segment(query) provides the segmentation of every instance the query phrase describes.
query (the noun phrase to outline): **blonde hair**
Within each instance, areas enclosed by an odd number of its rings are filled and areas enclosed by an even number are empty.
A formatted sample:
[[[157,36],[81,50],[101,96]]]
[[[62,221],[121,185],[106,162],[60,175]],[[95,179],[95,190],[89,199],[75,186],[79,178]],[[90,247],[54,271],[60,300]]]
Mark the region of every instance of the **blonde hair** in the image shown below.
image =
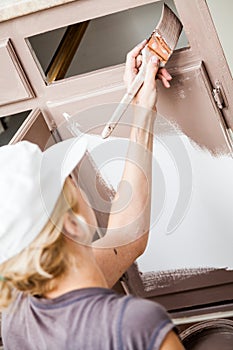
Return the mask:
[[[18,291],[26,292],[32,295],[42,295],[54,289],[58,278],[62,277],[66,272],[69,261],[69,257],[66,251],[66,246],[64,236],[62,230],[65,213],[72,208],[74,212],[78,212],[78,206],[76,192],[70,178],[67,178],[62,192],[59,197],[50,219],[43,229],[32,243],[19,254],[0,265],[0,275],[4,277],[0,281],[0,310],[8,306],[12,301],[15,288]]]

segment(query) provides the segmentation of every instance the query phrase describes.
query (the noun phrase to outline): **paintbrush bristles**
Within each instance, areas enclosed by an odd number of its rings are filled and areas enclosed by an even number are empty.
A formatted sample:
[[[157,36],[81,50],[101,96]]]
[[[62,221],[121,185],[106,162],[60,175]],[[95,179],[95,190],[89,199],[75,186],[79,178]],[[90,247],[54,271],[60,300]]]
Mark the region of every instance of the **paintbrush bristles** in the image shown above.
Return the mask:
[[[165,41],[169,48],[170,48],[172,52],[176,46],[183,27],[182,23],[172,10],[165,4],[164,3],[162,14],[159,22],[156,28]]]

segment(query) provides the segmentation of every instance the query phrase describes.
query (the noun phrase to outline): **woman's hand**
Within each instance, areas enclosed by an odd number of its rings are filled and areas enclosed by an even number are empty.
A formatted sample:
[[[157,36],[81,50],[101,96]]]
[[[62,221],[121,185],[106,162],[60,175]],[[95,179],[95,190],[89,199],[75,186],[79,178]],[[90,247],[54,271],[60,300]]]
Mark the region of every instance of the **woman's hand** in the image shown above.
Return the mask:
[[[165,68],[159,68],[159,60],[154,54],[151,58],[147,65],[147,69],[145,79],[143,84],[136,96],[135,95],[134,103],[146,108],[155,110],[156,103],[157,99],[157,93],[156,78],[160,80],[167,89],[171,86],[169,82],[172,78],[168,72]],[[128,89],[132,83],[139,71],[140,67],[142,63],[142,58],[141,51],[145,46],[147,44],[147,40],[144,40],[132,50],[127,54],[126,64],[124,78],[125,83]]]

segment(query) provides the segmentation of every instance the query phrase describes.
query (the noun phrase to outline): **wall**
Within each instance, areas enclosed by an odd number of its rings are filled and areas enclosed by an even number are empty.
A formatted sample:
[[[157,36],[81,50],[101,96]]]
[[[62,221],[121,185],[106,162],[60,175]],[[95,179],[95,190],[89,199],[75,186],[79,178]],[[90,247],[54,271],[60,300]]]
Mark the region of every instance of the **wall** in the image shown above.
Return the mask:
[[[232,18],[233,10],[233,0],[206,0],[208,5],[215,25],[217,30],[218,35],[226,57],[232,75],[233,73],[233,57],[232,53],[233,49],[233,42],[232,38],[233,28],[233,22]]]

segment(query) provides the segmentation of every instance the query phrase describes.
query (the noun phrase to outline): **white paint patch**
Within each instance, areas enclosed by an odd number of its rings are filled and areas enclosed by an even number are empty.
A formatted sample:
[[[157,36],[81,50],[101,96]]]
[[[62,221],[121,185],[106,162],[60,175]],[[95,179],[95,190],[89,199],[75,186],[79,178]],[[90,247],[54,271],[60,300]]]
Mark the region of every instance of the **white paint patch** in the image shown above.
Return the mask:
[[[164,271],[177,269],[222,268],[233,269],[233,212],[232,208],[233,200],[233,159],[229,156],[221,155],[214,157],[207,151],[198,147],[184,135],[180,133],[174,134],[168,130],[164,140],[162,133],[155,139],[154,146],[152,202],[151,229],[147,251],[137,260],[139,268],[142,272],[157,271]],[[104,176],[116,190],[121,177],[124,166],[124,161],[127,151],[127,142],[123,138],[123,146],[116,153],[116,159],[108,162],[103,166],[97,158],[94,159]],[[191,190],[190,200],[183,210],[183,218],[179,212],[175,229],[168,234],[167,227],[177,204],[177,198],[181,192],[183,194]],[[167,144],[176,137],[183,145],[187,158],[182,158],[184,163],[181,168],[180,163],[180,144],[173,142],[172,155]],[[108,142],[112,142],[113,137],[104,141],[100,137],[90,136],[92,140],[92,148],[105,142],[106,151],[108,147]],[[187,159],[189,159],[191,166],[191,172],[185,172],[188,166]],[[103,162],[102,151],[101,153],[101,162]]]
[[[232,208],[233,198],[233,161],[231,157],[225,156],[214,157],[209,153],[198,148],[191,144],[186,136],[181,136],[187,148],[192,166],[192,178],[193,188],[190,206],[182,222],[171,235],[166,235],[166,227],[169,216],[169,205],[165,205],[165,209],[161,218],[156,225],[151,231],[147,250],[138,260],[139,269],[143,272],[152,271],[159,271],[186,268],[203,268],[208,267],[233,269],[233,212]],[[173,173],[169,170],[166,174],[173,186],[177,186]],[[168,194],[168,203],[174,199]],[[185,191],[181,184],[180,190]],[[155,186],[161,186],[158,182]]]
[[[184,99],[186,97],[185,90],[181,89],[182,90],[178,90],[178,94],[181,99]]]

